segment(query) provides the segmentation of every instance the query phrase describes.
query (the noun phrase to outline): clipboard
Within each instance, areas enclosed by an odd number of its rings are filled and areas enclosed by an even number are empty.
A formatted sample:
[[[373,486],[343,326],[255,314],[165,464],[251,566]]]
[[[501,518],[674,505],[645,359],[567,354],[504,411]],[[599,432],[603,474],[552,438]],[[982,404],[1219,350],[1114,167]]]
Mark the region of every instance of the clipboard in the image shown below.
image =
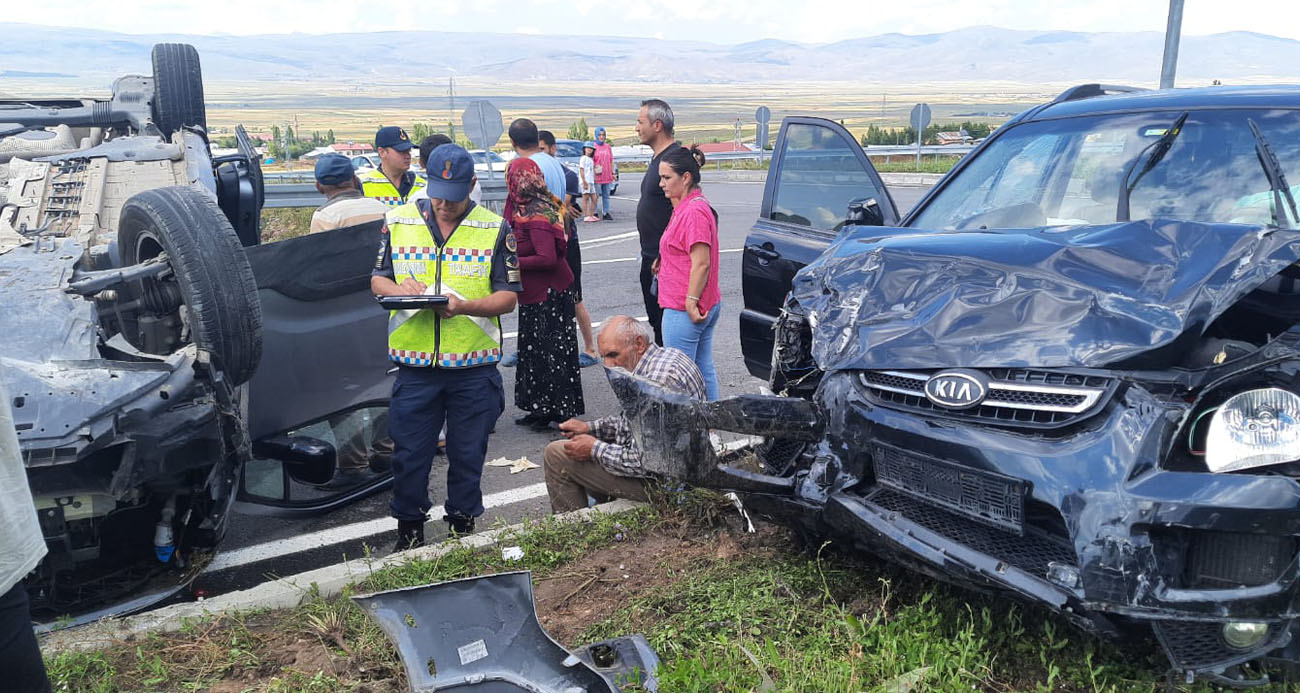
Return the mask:
[[[381,308],[388,310],[414,310],[440,307],[448,304],[448,297],[443,295],[413,295],[409,296],[378,296],[376,299]]]

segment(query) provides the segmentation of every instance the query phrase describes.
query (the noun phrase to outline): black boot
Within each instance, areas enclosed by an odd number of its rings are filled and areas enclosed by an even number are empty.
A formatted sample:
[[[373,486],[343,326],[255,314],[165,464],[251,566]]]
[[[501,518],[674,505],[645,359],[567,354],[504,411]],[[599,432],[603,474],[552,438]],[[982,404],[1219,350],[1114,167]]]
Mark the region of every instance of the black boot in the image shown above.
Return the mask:
[[[475,528],[475,521],[473,517],[465,516],[458,513],[448,513],[443,517],[443,521],[447,522],[449,527],[449,533],[453,535],[467,535],[473,533]]]
[[[397,539],[394,550],[395,553],[423,546],[425,542],[424,533],[425,520],[414,521],[398,520]]]
[[[603,216],[602,219],[608,221],[612,221],[613,219],[610,213],[606,212]]]

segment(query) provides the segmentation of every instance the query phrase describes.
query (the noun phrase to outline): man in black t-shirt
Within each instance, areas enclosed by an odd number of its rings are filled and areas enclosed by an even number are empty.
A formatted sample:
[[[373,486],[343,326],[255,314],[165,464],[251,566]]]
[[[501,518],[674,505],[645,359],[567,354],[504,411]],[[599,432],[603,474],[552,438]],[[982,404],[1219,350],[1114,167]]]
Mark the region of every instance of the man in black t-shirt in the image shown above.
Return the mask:
[[[656,344],[663,346],[661,323],[662,313],[657,297],[652,291],[653,273],[651,267],[658,257],[660,239],[671,218],[672,206],[660,187],[659,162],[666,151],[681,146],[674,140],[674,116],[668,104],[660,99],[650,99],[642,102],[635,129],[642,144],[652,147],[653,155],[642,181],[636,217],[641,247],[641,265],[640,278],[645,308],[654,332]]]

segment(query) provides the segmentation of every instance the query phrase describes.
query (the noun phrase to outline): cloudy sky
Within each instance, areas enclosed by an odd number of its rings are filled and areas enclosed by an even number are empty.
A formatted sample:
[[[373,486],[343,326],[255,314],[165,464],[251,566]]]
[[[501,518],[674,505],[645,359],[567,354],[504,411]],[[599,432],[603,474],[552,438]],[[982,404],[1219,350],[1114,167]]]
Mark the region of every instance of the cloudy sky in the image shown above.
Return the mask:
[[[491,31],[565,35],[584,34],[692,39],[731,44],[765,37],[817,43],[893,32],[923,34],[977,25],[1033,30],[1122,31],[1164,31],[1168,0],[914,0],[908,3],[853,0],[694,0],[666,3],[587,0],[532,0],[524,3],[501,0],[465,0],[449,2],[362,3],[357,0],[222,0],[135,0],[108,11],[92,0],[47,0],[9,3],[1,21],[86,27],[129,33],[235,34],[364,32],[398,30]],[[1183,33],[1193,35],[1242,30],[1300,39],[1300,3],[1295,0],[1186,0]]]

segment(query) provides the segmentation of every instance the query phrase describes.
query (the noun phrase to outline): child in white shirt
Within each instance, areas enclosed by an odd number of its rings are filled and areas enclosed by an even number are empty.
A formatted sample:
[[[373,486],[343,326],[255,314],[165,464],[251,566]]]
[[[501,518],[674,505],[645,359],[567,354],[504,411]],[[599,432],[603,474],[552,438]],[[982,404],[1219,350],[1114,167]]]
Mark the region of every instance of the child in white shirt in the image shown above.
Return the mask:
[[[596,205],[594,160],[593,156],[595,149],[595,142],[585,142],[583,146],[583,154],[580,160],[579,168],[580,188],[582,196],[582,208],[584,216],[583,221],[588,222],[600,221],[595,212]]]

